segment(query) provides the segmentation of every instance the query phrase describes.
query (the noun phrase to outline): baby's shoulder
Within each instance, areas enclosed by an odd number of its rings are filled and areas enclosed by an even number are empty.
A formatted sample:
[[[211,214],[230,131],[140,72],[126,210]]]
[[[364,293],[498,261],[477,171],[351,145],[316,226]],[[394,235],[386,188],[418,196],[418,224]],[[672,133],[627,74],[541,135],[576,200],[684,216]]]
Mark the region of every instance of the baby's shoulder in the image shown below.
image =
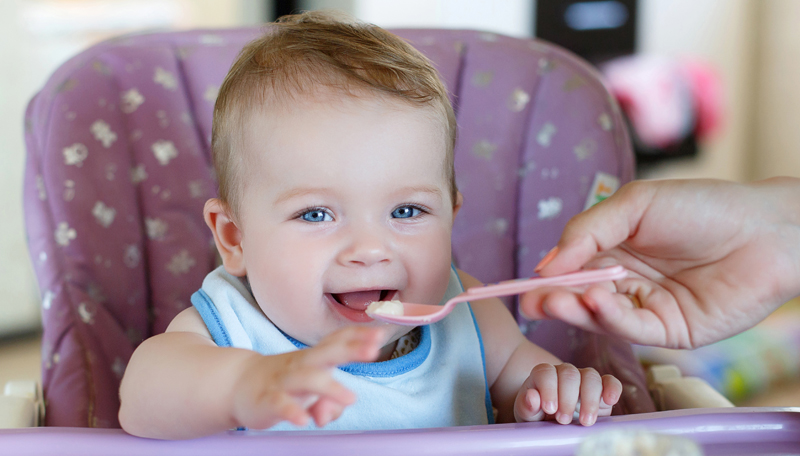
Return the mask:
[[[187,332],[196,333],[208,338],[209,339],[213,339],[207,327],[199,313],[195,307],[191,306],[177,314],[169,324],[165,332]]]

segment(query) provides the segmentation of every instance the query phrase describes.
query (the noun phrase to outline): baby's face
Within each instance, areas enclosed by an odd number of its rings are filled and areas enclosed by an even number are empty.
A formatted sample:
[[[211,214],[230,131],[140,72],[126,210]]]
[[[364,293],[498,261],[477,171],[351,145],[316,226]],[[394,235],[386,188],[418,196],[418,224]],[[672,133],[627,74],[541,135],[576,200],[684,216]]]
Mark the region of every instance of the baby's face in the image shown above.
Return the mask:
[[[271,114],[254,114],[246,130],[244,148],[248,158],[247,182],[242,201],[240,217],[245,268],[255,298],[268,317],[287,334],[311,346],[333,330],[349,325],[380,325],[364,313],[370,301],[395,299],[415,303],[438,304],[447,288],[451,259],[451,230],[455,213],[444,171],[446,146],[444,127],[432,117],[432,110],[374,98],[336,97],[321,103],[305,102]],[[409,331],[408,327],[388,326],[386,345]]]

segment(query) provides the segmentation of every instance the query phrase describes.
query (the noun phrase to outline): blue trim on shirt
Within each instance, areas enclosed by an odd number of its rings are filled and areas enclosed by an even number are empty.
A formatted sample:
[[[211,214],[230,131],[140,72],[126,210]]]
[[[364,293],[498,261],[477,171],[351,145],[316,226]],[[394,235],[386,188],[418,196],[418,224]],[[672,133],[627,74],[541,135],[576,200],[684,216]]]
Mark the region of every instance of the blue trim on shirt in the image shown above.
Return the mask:
[[[417,368],[426,360],[430,352],[432,346],[430,328],[427,326],[420,326],[421,334],[420,341],[417,347],[407,354],[387,361],[363,363],[362,362],[350,363],[339,367],[339,369],[353,375],[367,377],[391,377],[405,373]],[[299,349],[304,349],[309,347],[307,345],[293,338],[287,334],[281,331],[283,335]]]
[[[480,330],[471,307],[471,303],[467,303],[474,324],[480,347],[483,367],[484,379],[486,388],[485,389],[485,401],[488,424],[495,424],[493,410],[489,388],[486,367],[485,353]],[[456,268],[453,265],[453,269],[456,273],[456,276],[463,291],[464,287]]]
[[[475,326],[476,332],[479,342],[483,367],[485,386],[486,384],[485,393],[485,401],[488,424],[495,424],[492,403],[490,394],[486,369],[486,365],[484,347],[482,340],[481,333],[474,315],[471,308],[471,304],[468,303],[470,312]]]
[[[201,288],[191,296],[191,301],[193,305],[197,310],[207,327],[215,343],[221,347],[229,347],[233,345],[229,335],[215,306],[208,295]]]

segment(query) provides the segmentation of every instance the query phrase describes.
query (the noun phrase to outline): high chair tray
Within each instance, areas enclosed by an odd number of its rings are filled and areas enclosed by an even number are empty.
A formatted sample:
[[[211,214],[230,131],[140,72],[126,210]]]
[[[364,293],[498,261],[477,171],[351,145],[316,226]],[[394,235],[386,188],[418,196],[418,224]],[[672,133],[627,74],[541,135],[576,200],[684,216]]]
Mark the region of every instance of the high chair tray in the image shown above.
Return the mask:
[[[183,441],[162,441],[133,437],[118,429],[62,428],[32,428],[0,430],[0,453],[14,455],[52,454],[65,455],[211,455],[227,454],[248,455],[404,455],[535,455],[540,456],[573,455],[581,441],[591,434],[620,429],[638,429],[686,437],[701,445],[705,455],[800,455],[800,408],[726,408],[722,409],[692,409],[602,418],[593,426],[559,425],[551,422],[411,430],[350,432],[299,432],[233,431],[209,437]]]

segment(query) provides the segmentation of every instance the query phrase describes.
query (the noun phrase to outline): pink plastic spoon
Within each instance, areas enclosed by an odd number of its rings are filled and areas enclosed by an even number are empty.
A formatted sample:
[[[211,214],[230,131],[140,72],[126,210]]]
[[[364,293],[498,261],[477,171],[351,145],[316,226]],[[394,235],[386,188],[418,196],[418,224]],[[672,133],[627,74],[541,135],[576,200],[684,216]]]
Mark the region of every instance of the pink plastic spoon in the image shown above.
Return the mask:
[[[379,306],[373,307],[374,303],[367,309],[367,313],[374,319],[396,324],[412,326],[425,325],[435,323],[450,313],[458,303],[483,299],[487,298],[514,295],[545,286],[576,286],[606,281],[620,280],[627,276],[627,272],[621,265],[602,269],[581,271],[547,278],[538,277],[512,280],[471,288],[449,300],[443,306],[402,302],[402,315],[386,313],[382,313]]]

